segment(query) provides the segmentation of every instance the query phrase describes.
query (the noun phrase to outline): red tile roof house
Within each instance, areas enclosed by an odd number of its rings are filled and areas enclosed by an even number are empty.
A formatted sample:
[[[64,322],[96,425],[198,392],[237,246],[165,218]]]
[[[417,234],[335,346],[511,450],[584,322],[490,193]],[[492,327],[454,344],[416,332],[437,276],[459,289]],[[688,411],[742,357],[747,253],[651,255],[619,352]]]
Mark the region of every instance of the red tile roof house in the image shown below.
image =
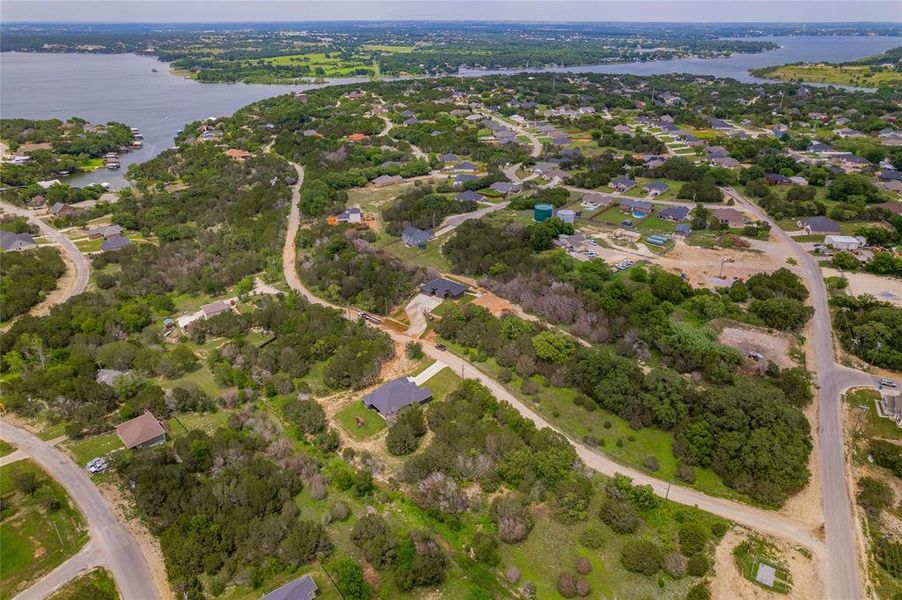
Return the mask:
[[[354,133],[347,136],[348,141],[355,142],[360,142],[368,139],[368,135],[360,133]]]
[[[165,430],[158,420],[150,412],[146,412],[141,415],[118,425],[116,431],[126,448],[130,449],[139,448],[146,448],[163,444],[166,440]]]

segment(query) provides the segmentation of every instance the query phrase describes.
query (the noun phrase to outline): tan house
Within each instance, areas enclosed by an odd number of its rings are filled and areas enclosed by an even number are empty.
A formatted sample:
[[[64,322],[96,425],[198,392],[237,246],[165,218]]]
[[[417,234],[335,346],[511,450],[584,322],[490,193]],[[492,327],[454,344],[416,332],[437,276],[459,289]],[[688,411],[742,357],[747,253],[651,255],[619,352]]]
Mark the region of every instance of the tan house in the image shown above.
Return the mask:
[[[165,430],[158,420],[150,412],[146,412],[141,415],[118,425],[116,431],[126,448],[130,449],[139,448],[146,448],[163,444],[166,440]]]

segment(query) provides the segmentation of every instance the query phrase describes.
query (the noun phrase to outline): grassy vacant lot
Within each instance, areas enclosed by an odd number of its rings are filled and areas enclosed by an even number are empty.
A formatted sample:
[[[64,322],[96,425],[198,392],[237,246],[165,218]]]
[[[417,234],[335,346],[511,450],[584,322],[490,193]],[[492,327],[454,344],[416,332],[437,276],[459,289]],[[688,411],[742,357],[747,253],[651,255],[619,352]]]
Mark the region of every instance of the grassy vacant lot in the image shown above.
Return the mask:
[[[386,422],[380,415],[373,410],[368,409],[359,399],[354,399],[348,405],[343,408],[335,415],[343,430],[354,439],[359,441],[367,438],[377,433],[386,427]],[[356,421],[357,416],[362,420],[362,425],[358,427]]]
[[[181,413],[170,418],[167,422],[169,429],[169,436],[173,438],[186,435],[186,430],[202,430],[211,435],[217,428],[226,427],[229,417],[232,411],[223,409],[215,412],[199,413]]]
[[[267,64],[281,66],[308,66],[311,70],[311,75],[328,76],[348,76],[356,74],[358,70],[365,69],[372,72],[374,67],[361,61],[355,60],[345,60],[338,56],[328,56],[323,53],[309,53],[307,54],[296,54],[241,61],[241,65],[252,67],[257,63],[261,61]],[[322,68],[322,72],[316,71]]]
[[[115,432],[88,437],[77,441],[72,440],[65,442],[63,446],[73,457],[77,464],[83,466],[89,461],[95,458],[120,449],[124,447],[118,435]]]
[[[434,375],[427,381],[423,385],[431,390],[433,395],[433,401],[439,401],[443,400],[460,385],[461,379],[450,367],[446,367]]]
[[[803,64],[801,65],[786,65],[764,70],[763,76],[767,78],[794,81],[799,81],[867,87],[894,86],[902,85],[902,72],[887,70],[876,69],[870,66],[859,65]]]
[[[592,219],[595,223],[610,225],[614,227],[620,227],[623,220],[627,220],[631,221],[635,230],[645,233],[673,233],[676,227],[676,223],[659,218],[653,214],[642,219],[638,219],[634,217],[628,212],[617,207],[611,207],[594,215]],[[662,205],[656,205],[655,212],[662,210]]]
[[[66,584],[51,596],[49,600],[118,600],[120,597],[114,582],[109,572],[102,568],[97,568],[79,576]]]
[[[10,598],[53,569],[78,551],[88,538],[81,515],[73,506],[62,487],[54,481],[36,464],[29,460],[22,460],[0,468],[0,496],[4,501],[4,507],[0,513],[0,579],[3,583],[0,598]],[[25,493],[19,486],[20,480],[32,478],[38,485],[33,494]]]
[[[360,46],[364,50],[391,54],[400,53],[411,53],[415,48],[414,46],[390,45],[368,44]]]
[[[855,408],[854,413],[854,421],[848,425],[854,429],[855,438],[868,439],[878,438],[894,440],[899,438],[900,429],[892,420],[878,416],[875,404],[881,397],[880,393],[873,389],[863,389],[850,393],[845,396],[846,401]],[[860,412],[866,407],[866,412]]]

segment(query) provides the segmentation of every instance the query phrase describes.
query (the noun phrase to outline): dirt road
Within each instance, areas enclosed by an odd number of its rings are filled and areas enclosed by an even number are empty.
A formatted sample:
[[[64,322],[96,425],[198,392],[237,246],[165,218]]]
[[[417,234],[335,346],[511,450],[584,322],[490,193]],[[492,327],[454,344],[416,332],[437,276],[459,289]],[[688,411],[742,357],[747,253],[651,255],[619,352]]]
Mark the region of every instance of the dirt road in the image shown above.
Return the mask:
[[[91,541],[90,545],[97,550],[101,563],[110,569],[122,597],[128,599],[155,600],[161,597],[155,585],[148,565],[137,542],[117,519],[112,509],[84,470],[61,451],[30,433],[5,421],[0,421],[0,439],[12,444],[37,463],[65,489],[86,520]],[[46,594],[34,597],[46,598]]]

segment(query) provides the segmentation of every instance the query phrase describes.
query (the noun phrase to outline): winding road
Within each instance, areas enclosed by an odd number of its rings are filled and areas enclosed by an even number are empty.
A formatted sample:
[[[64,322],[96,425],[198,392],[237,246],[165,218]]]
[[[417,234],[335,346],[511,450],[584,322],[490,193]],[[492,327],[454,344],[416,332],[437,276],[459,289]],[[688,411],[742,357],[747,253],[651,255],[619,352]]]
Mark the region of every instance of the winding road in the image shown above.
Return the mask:
[[[73,296],[83,293],[87,288],[90,272],[90,263],[69,238],[36,216],[28,209],[20,207],[4,202],[0,202],[0,208],[2,212],[24,217],[33,225],[37,226],[43,235],[57,243],[68,256],[75,268],[76,273],[68,290],[58,298],[58,303],[63,303]]]
[[[618,473],[631,477],[636,484],[649,484],[658,495],[686,505],[694,506],[759,531],[773,535],[809,549],[817,560],[822,576],[827,557],[827,548],[810,529],[789,517],[738,502],[709,496],[699,491],[660,480],[646,473],[618,463],[601,453],[568,436],[581,459],[588,467],[609,476]],[[477,379],[499,399],[508,402],[523,416],[541,428],[546,427],[561,432],[513,395],[502,385],[470,363],[450,352],[438,348],[427,340],[417,339],[427,356],[445,363],[456,372],[465,377]],[[299,210],[297,205],[300,183],[292,187],[292,202],[283,254],[283,268],[288,285],[312,303],[334,308],[350,319],[355,318],[359,312],[326,301],[312,293],[300,280],[295,267],[296,253],[294,241],[299,227]],[[389,335],[395,342],[403,344],[414,339],[380,324],[380,329]],[[304,169],[299,165],[292,164],[302,178]],[[835,598],[857,597],[831,594]]]
[[[27,431],[4,421],[0,421],[0,439],[17,446],[17,450],[36,462],[55,480],[61,484],[87,521],[90,541],[86,548],[21,594],[21,598],[44,598],[48,589],[58,587],[68,581],[65,576],[75,576],[86,567],[101,564],[109,567],[123,599],[154,600],[160,598],[149,567],[136,540],[119,522],[114,511],[83,469],[64,453]]]
[[[532,148],[530,154],[531,158],[537,158],[541,155],[543,147],[541,141],[532,133],[522,126],[509,122],[492,113],[485,112],[481,113],[488,118],[514,130],[519,134],[528,138]]]

